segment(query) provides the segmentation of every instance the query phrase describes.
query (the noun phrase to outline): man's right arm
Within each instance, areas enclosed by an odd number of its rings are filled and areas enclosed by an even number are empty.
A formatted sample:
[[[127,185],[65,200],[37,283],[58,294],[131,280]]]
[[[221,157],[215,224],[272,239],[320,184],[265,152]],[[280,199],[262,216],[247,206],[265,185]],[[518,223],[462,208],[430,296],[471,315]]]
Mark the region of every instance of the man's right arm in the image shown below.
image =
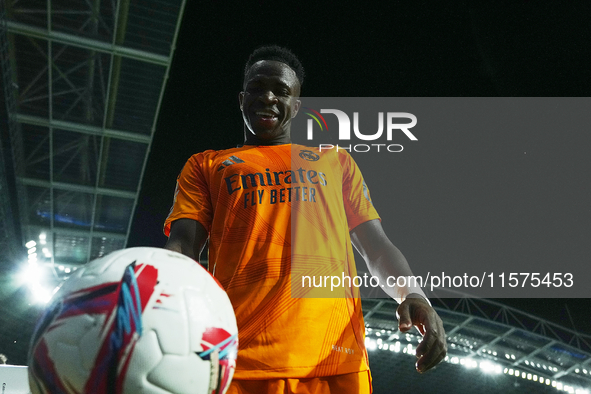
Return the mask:
[[[197,261],[208,237],[207,231],[202,224],[195,220],[184,218],[182,219],[178,219],[171,223],[169,238],[165,246],[166,249],[181,253]]]

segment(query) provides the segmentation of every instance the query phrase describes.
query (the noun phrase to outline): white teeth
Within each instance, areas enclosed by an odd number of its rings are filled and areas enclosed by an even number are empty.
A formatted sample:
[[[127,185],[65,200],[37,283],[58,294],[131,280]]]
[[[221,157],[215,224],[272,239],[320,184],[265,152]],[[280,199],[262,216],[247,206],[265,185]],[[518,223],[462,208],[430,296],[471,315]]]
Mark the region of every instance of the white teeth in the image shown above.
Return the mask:
[[[256,112],[256,115],[267,117],[275,117],[277,116],[273,113],[263,112]]]

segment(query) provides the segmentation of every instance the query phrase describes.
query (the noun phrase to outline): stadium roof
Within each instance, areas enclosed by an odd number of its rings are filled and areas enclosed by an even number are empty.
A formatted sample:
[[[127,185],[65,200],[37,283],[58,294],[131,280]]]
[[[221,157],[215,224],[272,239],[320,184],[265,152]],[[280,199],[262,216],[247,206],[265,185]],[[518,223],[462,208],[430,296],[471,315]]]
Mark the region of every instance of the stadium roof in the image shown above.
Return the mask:
[[[116,1],[32,0],[0,0],[0,55],[8,119],[9,138],[4,138],[0,178],[2,193],[0,224],[3,250],[8,251],[1,259],[26,258],[23,245],[28,244],[30,257],[41,268],[50,267],[56,279],[80,265],[126,245],[173,53],[185,2],[181,0]]]
[[[550,392],[558,390],[579,394],[591,392],[591,336],[582,334],[490,300],[463,297],[459,298],[432,298],[433,303],[443,321],[448,340],[448,355],[442,365],[428,375],[431,382],[438,381],[438,386],[431,386],[426,379],[423,383],[432,393],[465,392],[522,392]],[[412,353],[421,338],[418,332],[403,334],[397,330],[396,303],[388,299],[362,299],[366,328],[366,341],[374,374],[374,386],[376,393],[387,393],[386,386],[399,385],[399,389],[408,388],[406,379],[414,380],[418,374],[409,370],[403,375],[406,382],[396,383],[385,370],[396,365],[402,354]],[[482,375],[497,375],[493,386],[482,380]],[[407,360],[405,368],[414,365],[414,361]],[[372,357],[381,361],[372,363]]]

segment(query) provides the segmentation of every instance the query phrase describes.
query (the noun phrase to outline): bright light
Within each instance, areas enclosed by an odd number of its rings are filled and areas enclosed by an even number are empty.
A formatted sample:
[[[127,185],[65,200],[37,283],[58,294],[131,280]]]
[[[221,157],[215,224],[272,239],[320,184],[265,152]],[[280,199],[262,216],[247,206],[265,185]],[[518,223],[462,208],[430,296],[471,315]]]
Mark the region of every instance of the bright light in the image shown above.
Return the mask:
[[[28,249],[28,253],[29,255],[35,253],[36,251],[36,247],[33,247]]]
[[[36,286],[31,289],[33,294],[33,296],[36,302],[45,304],[48,303],[52,296],[52,292],[47,289],[40,286]]]
[[[461,362],[466,368],[471,369],[476,368],[478,365],[479,364],[475,361],[471,359],[462,359],[463,362]]]
[[[22,274],[23,275],[23,279],[29,286],[34,287],[38,286],[41,276],[41,272],[36,262],[31,262],[24,270]]]
[[[24,245],[28,248],[32,248],[36,246],[36,242],[32,240],[28,242]]]
[[[72,270],[68,267],[66,267],[64,271],[66,273],[70,273],[71,271]]]
[[[367,350],[372,351],[377,349],[377,345],[375,341],[370,338],[366,338],[365,341],[365,343]]]
[[[503,371],[501,366],[497,364],[487,361],[481,361],[479,365],[480,368],[483,372],[491,374],[499,374]]]
[[[37,253],[33,253],[28,255],[28,260],[31,261],[37,261]]]
[[[39,238],[41,240],[46,240],[46,233],[40,233]]]

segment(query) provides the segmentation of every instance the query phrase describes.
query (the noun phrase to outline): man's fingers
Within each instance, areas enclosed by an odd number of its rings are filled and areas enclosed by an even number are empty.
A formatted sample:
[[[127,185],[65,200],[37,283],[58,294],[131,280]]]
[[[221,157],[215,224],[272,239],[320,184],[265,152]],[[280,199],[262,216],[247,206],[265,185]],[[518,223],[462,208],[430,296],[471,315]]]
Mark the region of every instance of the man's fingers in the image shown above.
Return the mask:
[[[397,307],[396,313],[398,320],[399,325],[399,329],[401,332],[405,332],[411,329],[413,324],[411,319],[409,306],[407,303],[402,303]]]
[[[419,359],[416,364],[416,368],[418,372],[423,373],[429,370],[434,367],[442,361],[445,357],[447,353],[446,349],[442,349],[440,353],[435,356],[431,359],[429,359],[424,356]]]
[[[444,327],[442,321],[432,307],[422,300],[414,298],[406,300],[399,305],[396,312],[399,322],[399,331],[404,332],[409,331],[413,325],[417,327],[420,332],[423,336],[423,339],[417,348],[416,354],[418,358],[416,367],[419,372],[424,372],[432,368],[444,359],[447,353],[447,347]]]
[[[445,334],[442,326],[439,328],[435,328],[428,330],[422,341],[417,348],[416,354],[419,359],[416,365],[418,372],[425,372],[439,363],[445,356],[447,352],[447,348]],[[435,325],[439,327],[439,324]]]

